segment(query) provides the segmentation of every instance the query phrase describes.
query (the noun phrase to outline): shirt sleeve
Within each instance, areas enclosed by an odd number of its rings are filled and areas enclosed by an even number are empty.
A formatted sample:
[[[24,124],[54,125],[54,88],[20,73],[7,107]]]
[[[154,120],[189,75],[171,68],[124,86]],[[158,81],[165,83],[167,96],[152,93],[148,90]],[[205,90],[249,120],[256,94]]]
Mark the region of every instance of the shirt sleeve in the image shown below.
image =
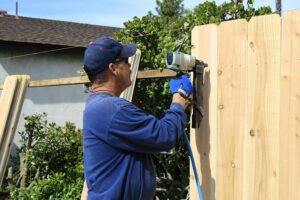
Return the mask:
[[[107,141],[112,146],[125,150],[137,152],[152,153],[160,152],[169,150],[175,146],[179,140],[184,130],[185,125],[187,117],[182,106],[177,103],[172,103],[169,109],[166,111],[161,119],[158,119],[151,115],[146,115],[139,109],[132,104],[130,104],[121,107],[119,111],[113,116],[111,123],[108,130]]]

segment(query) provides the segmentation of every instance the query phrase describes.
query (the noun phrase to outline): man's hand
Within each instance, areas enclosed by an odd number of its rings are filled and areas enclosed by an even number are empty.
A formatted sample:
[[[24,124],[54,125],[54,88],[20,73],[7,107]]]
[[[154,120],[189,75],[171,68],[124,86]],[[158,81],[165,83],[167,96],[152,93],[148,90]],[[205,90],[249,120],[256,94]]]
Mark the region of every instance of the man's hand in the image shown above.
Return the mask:
[[[169,82],[170,87],[170,91],[172,95],[176,93],[178,93],[183,97],[186,99],[189,97],[193,90],[192,84],[191,83],[187,75],[183,75],[178,79],[171,79],[170,84]]]

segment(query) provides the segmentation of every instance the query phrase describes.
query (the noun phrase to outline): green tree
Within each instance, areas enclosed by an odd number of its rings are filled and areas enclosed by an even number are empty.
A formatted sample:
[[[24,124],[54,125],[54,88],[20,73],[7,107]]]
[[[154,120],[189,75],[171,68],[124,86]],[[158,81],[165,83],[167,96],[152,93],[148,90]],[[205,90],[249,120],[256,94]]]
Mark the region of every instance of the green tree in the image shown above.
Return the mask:
[[[161,16],[173,17],[174,16],[181,16],[184,12],[185,9],[184,8],[183,3],[182,5],[183,0],[156,0],[157,7],[156,8],[157,13]]]

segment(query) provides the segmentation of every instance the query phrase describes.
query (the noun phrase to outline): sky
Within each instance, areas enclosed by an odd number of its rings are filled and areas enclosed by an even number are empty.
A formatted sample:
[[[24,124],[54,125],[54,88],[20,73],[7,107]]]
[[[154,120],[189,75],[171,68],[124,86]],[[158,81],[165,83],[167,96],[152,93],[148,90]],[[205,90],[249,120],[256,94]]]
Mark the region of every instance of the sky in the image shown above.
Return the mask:
[[[0,10],[6,10],[9,14],[14,15],[16,11],[15,6],[17,1],[19,6],[18,12],[19,16],[24,16],[38,18],[84,23],[98,25],[118,27],[124,27],[123,23],[132,20],[134,16],[141,17],[145,15],[150,11],[155,14],[156,13],[155,9],[156,5],[155,0],[61,0],[59,1],[55,0],[0,0]],[[300,0],[282,0],[282,10],[283,14],[289,10],[300,9]],[[255,0],[254,7],[266,6],[270,6],[274,12],[275,8],[275,0]],[[192,9],[197,5],[204,2],[203,0],[184,0],[183,3],[185,8]],[[226,1],[225,0],[217,0],[215,1],[218,5]]]

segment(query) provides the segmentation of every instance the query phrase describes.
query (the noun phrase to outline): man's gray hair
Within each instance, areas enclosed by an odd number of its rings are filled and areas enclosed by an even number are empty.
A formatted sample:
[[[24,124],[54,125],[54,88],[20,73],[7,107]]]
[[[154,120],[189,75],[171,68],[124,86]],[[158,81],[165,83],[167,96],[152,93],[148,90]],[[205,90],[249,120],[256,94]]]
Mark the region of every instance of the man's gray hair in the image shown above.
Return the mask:
[[[99,73],[95,75],[93,75],[89,76],[88,74],[88,77],[92,85],[94,83],[99,84],[103,82],[103,79],[104,73],[102,72]]]
[[[103,71],[94,75],[89,74],[86,70],[85,71],[87,75],[89,80],[90,80],[92,86],[93,83],[97,83],[98,84],[103,82],[104,71],[106,70]],[[84,69],[86,68],[85,66]]]

